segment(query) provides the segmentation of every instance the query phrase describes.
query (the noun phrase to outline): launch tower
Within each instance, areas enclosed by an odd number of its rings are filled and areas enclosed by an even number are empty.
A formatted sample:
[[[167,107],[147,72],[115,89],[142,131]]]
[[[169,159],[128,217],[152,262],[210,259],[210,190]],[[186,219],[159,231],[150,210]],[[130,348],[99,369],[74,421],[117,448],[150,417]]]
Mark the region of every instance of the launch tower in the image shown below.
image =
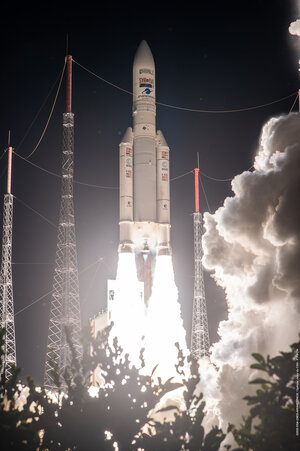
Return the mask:
[[[12,234],[13,212],[13,196],[11,193],[11,181],[12,153],[13,149],[9,145],[8,150],[8,167],[7,188],[7,192],[4,196],[3,221],[2,242],[2,256],[0,278],[0,327],[6,329],[3,367],[0,369],[4,371],[5,378],[9,378],[12,374],[12,368],[16,363],[16,349],[15,334],[14,311],[13,295],[12,274]]]
[[[195,212],[193,213],[194,235],[194,292],[193,305],[192,322],[191,345],[191,354],[197,359],[205,357],[209,357],[209,345],[210,347],[209,336],[207,314],[205,292],[203,276],[202,257],[203,253],[202,248],[202,237],[203,227],[202,216],[199,210],[199,170],[197,167],[194,172],[195,176]]]
[[[74,160],[73,154],[74,142],[74,115],[71,111],[72,63],[72,58],[69,54],[67,58],[67,112],[63,114],[63,137],[62,160],[62,183],[60,213],[56,257],[56,261],[50,317],[44,381],[46,388],[56,389],[53,378],[53,367],[57,368],[60,376],[62,376],[69,360],[69,352],[65,331],[66,327],[70,327],[72,332],[72,340],[78,356],[80,356],[82,351],[80,341],[81,322],[76,242],[75,235],[73,192],[73,182]]]

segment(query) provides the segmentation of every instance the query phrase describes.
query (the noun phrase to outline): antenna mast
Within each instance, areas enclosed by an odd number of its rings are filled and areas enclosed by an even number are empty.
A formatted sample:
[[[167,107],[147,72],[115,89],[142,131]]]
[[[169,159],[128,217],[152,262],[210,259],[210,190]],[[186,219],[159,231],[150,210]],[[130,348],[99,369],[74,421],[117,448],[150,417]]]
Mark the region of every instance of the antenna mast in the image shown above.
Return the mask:
[[[205,292],[203,275],[202,258],[203,253],[202,246],[203,223],[201,214],[199,210],[199,156],[198,159],[198,168],[195,168],[194,172],[195,178],[195,212],[193,213],[194,235],[194,292],[193,305],[192,322],[191,345],[191,354],[197,359],[205,357],[209,357],[209,349],[210,345],[209,336],[206,303]]]
[[[46,387],[56,391],[52,370],[56,367],[61,378],[70,360],[70,354],[66,338],[66,327],[71,327],[72,339],[78,358],[82,353],[82,347],[80,342],[81,322],[76,242],[75,233],[74,208],[73,196],[74,148],[74,115],[71,111],[72,105],[72,55],[67,55],[67,92],[66,111],[63,115],[62,175],[62,183],[60,212],[56,258],[56,264],[54,276],[53,293],[51,307],[44,381]],[[66,385],[62,381],[62,386]]]
[[[13,149],[10,145],[10,133],[9,131],[8,140],[8,162],[7,185],[7,192],[4,196],[3,217],[2,244],[2,255],[0,277],[0,327],[6,329],[4,356],[4,361],[0,370],[1,375],[4,371],[5,378],[12,376],[12,370],[16,363],[16,348],[15,333],[14,310],[13,296],[12,273],[12,237],[13,215],[13,196],[11,193],[11,189],[12,155]]]

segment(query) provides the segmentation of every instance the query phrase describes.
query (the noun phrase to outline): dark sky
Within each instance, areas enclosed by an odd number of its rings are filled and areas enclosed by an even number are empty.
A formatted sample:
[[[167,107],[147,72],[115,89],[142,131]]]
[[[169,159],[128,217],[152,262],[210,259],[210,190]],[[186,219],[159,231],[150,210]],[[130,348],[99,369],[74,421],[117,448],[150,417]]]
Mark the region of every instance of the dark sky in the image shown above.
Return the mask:
[[[296,40],[288,35],[288,25],[298,17],[293,1],[279,0],[256,1],[248,2],[220,1],[198,3],[198,9],[187,4],[177,7],[168,5],[155,7],[155,3],[105,7],[96,10],[83,3],[78,10],[52,7],[14,11],[8,7],[3,12],[0,25],[2,66],[1,72],[0,141],[3,151],[7,144],[7,135],[10,128],[12,145],[22,157],[30,154],[40,137],[48,118],[57,88],[56,84],[25,139],[25,134],[62,69],[66,52],[66,35],[69,35],[69,52],[76,61],[102,77],[131,92],[132,86],[132,65],[135,52],[142,38],[147,41],[152,51],[156,66],[157,102],[194,109],[228,110],[260,105],[297,92],[298,86]],[[294,97],[264,108],[238,113],[215,114],[188,112],[157,105],[157,128],[162,130],[171,149],[171,178],[194,169],[200,152],[200,170],[215,178],[229,178],[251,167],[262,125],[271,116],[288,113],[294,101]],[[34,209],[54,224],[58,223],[60,196],[60,179],[34,167],[15,156],[13,163],[14,222],[13,237],[13,273],[15,313],[24,308],[52,289],[57,229],[28,208]],[[132,125],[131,96],[95,78],[74,64],[73,69],[73,111],[75,115],[75,179],[85,183],[118,187],[118,145],[127,127]],[[116,273],[118,238],[118,190],[93,188],[75,183],[74,194],[82,315],[84,322],[106,305],[106,278],[114,278]],[[193,176],[189,175],[171,182],[172,247],[176,281],[189,343],[193,287]],[[51,296],[49,295],[16,316],[17,359],[24,376],[31,373],[37,382],[42,382]],[[62,114],[65,110],[65,83],[63,83],[51,121],[40,145],[30,161],[59,175],[62,138]],[[217,324],[227,316],[223,292],[206,273],[205,277],[211,342],[217,341]],[[212,213],[221,206],[226,196],[232,195],[230,183],[213,181],[202,177]],[[0,162],[1,190],[3,195],[6,181],[4,156]],[[201,192],[201,212],[208,211],[205,199]]]

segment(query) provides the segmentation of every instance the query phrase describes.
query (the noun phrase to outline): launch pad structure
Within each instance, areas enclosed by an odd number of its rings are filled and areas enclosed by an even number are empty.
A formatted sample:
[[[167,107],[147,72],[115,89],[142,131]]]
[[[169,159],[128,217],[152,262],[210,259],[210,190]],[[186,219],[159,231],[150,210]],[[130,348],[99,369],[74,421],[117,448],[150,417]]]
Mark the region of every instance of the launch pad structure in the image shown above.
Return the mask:
[[[195,168],[194,172],[195,180],[195,211],[193,214],[194,238],[194,291],[193,304],[192,321],[191,344],[191,354],[197,359],[209,357],[209,350],[210,344],[208,326],[206,302],[203,274],[202,257],[203,253],[202,246],[203,222],[202,216],[199,209],[199,168]]]
[[[56,256],[56,263],[54,277],[47,347],[45,367],[44,383],[47,388],[58,390],[54,383],[53,368],[57,368],[59,376],[62,376],[70,358],[70,352],[66,337],[66,328],[70,329],[73,344],[78,358],[82,353],[82,346],[80,341],[81,331],[81,318],[79,292],[79,287],[74,213],[73,190],[74,156],[74,115],[71,110],[72,66],[72,57],[68,54],[67,59],[67,111],[63,115],[62,175],[61,201]]]
[[[12,154],[13,150],[9,142],[8,153],[8,164],[7,187],[6,195],[4,193],[3,220],[2,245],[2,255],[0,277],[0,327],[6,330],[4,350],[4,360],[0,369],[0,373],[4,372],[4,375],[6,379],[12,376],[12,369],[15,364],[16,366],[16,347],[15,332],[14,309],[13,294],[12,271],[12,237],[13,215],[13,196],[11,191]]]

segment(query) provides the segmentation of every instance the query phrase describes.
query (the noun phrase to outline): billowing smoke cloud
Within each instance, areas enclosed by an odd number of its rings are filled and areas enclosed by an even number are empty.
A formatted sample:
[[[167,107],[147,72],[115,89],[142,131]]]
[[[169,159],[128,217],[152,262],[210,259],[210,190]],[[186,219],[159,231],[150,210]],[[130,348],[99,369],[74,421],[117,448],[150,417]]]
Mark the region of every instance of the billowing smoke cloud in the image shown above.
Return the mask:
[[[290,34],[300,36],[300,19],[297,19],[297,20],[291,23],[289,27],[289,30]]]
[[[300,117],[297,112],[287,115],[270,119],[263,128],[260,139],[260,143],[255,159],[253,172],[245,172],[235,177],[232,183],[233,196],[226,198],[223,205],[213,215],[206,213],[204,217],[206,231],[203,237],[204,265],[214,272],[215,281],[225,290],[228,304],[228,319],[220,323],[219,328],[220,341],[212,346],[211,360],[218,370],[212,367],[201,370],[202,381],[200,389],[204,392],[207,402],[208,414],[206,420],[208,424],[217,423],[225,429],[229,421],[238,425],[241,421],[241,416],[247,413],[246,402],[241,398],[257,389],[248,384],[248,380],[257,376],[257,371],[248,369],[253,360],[250,353],[256,352],[273,355],[289,349],[289,345],[298,340],[300,317]]]

